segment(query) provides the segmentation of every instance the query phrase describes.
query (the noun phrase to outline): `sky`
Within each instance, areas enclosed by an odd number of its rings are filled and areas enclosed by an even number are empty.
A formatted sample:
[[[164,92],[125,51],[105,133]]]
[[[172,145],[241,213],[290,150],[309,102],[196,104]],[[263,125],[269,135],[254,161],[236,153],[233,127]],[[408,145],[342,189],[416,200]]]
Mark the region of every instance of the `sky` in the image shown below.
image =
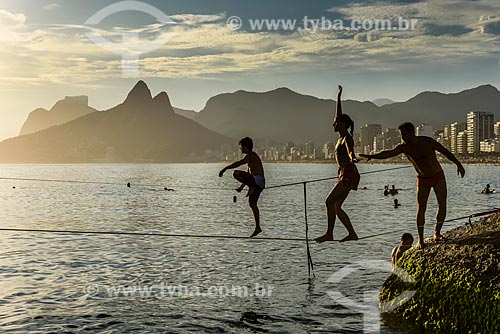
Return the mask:
[[[100,110],[108,109],[120,103],[138,80],[144,80],[155,94],[166,90],[174,106],[199,111],[211,96],[236,90],[265,91],[281,87],[287,87],[300,93],[325,98],[335,98],[338,83],[344,84],[344,98],[364,101],[382,98],[404,101],[423,91],[457,92],[488,83],[500,88],[500,0],[459,1],[455,0],[398,1],[300,0],[158,0],[127,2],[112,0],[1,0],[0,8],[0,140],[16,136],[30,112],[39,106],[48,109],[66,96],[87,95],[91,106]],[[279,28],[264,25],[262,29],[255,28],[255,20],[295,20],[295,25],[285,27],[278,21]],[[390,30],[375,30],[369,24],[388,19],[393,25]],[[399,20],[415,20],[414,29],[397,29]],[[366,23],[366,29],[350,29],[353,22]],[[336,23],[335,29],[329,29],[328,22]],[[312,29],[314,21],[319,23],[316,29]],[[97,44],[95,35],[102,38]]]

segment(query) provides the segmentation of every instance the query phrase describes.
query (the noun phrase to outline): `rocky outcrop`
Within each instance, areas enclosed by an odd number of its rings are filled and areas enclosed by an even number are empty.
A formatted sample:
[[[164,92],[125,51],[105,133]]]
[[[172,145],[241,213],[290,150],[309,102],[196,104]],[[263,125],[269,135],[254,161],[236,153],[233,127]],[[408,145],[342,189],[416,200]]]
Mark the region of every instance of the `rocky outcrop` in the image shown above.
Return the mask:
[[[456,228],[445,234],[447,242],[430,242],[425,250],[409,249],[397,264],[415,279],[415,283],[404,283],[395,275],[389,276],[382,289],[379,301],[386,302],[394,299],[403,291],[415,289],[416,293],[411,300],[399,306],[392,312],[409,321],[419,325],[423,329],[441,333],[500,333],[500,214],[495,214],[470,224]]]
[[[98,111],[95,109],[88,106],[88,96],[66,96],[64,99],[59,101],[49,110],[38,108],[31,112],[20,130],[19,136],[33,133],[55,126],[69,122],[83,116]]]

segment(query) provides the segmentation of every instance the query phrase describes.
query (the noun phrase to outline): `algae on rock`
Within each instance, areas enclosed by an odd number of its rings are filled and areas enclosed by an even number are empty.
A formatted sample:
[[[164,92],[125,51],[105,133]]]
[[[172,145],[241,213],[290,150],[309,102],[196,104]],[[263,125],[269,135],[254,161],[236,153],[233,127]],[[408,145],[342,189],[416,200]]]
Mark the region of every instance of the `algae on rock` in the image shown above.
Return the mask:
[[[495,214],[472,224],[456,228],[445,234],[446,242],[426,242],[427,247],[423,250],[409,249],[398,262],[398,265],[415,279],[416,283],[405,283],[392,273],[385,282],[380,295],[380,302],[388,302],[406,290],[416,290],[414,297],[408,302],[401,305],[392,312],[430,331],[449,333],[500,333],[500,214]]]

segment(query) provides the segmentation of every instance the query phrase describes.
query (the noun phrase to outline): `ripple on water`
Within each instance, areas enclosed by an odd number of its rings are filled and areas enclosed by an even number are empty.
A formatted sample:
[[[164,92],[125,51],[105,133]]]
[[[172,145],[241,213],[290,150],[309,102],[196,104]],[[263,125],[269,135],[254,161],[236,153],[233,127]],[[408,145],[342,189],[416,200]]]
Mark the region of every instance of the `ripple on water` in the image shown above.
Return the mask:
[[[360,260],[388,260],[393,246],[399,242],[399,233],[351,243],[310,244],[316,278],[308,280],[305,242],[255,242],[244,240],[196,239],[100,235],[86,235],[4,232],[0,238],[0,324],[3,333],[184,333],[188,332],[247,333],[359,333],[362,329],[363,315],[336,303],[326,293],[334,289],[353,299],[362,300],[363,292],[379,287],[387,274],[382,271],[359,270],[335,284],[327,282],[330,276],[347,265]],[[140,187],[132,187],[16,182],[14,192],[12,182],[0,182],[0,207],[3,227],[193,234],[249,235],[253,228],[251,213],[243,195],[233,204],[233,193],[228,191],[204,191],[179,188],[176,192],[146,191]],[[220,166],[216,164],[159,165],[0,165],[0,176],[74,179],[139,184],[157,184],[180,185],[184,181],[194,185],[231,188],[236,184],[231,178],[216,178]],[[414,234],[415,188],[414,172],[409,168],[392,172],[362,176],[361,186],[369,189],[351,193],[344,205],[358,234],[362,236],[403,228]],[[260,202],[263,236],[304,238],[302,187],[298,186],[265,191]],[[455,178],[454,166],[444,166],[449,187],[448,217],[456,217],[496,206],[496,196],[485,197],[478,193],[484,183],[500,184],[500,174],[491,166],[467,166],[469,177],[466,181]],[[109,288],[162,285],[196,287],[205,292],[212,287],[246,286],[250,293],[245,296],[139,296],[109,295]],[[336,167],[326,164],[306,164],[294,165],[266,164],[266,174],[270,185],[336,175]],[[324,201],[332,182],[308,184],[309,237],[322,235],[326,227]],[[392,205],[393,197],[382,197],[380,191],[386,183],[405,189],[396,197],[403,206],[396,211]],[[382,333],[412,333],[412,329],[395,329],[388,325],[382,328]],[[427,217],[429,221],[433,219],[437,201],[431,196]],[[345,228],[337,221],[334,237],[339,238],[346,234]],[[384,169],[388,166],[359,165],[361,171]],[[97,289],[97,294],[88,294],[90,288]],[[262,295],[270,286],[272,294]]]

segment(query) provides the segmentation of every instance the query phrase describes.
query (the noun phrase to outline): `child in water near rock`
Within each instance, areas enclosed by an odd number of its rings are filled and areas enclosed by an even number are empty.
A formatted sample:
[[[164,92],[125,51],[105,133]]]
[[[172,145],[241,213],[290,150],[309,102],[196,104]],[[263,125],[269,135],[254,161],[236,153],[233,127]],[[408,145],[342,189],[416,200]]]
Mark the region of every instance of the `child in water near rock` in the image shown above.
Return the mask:
[[[392,270],[394,270],[397,262],[404,252],[411,248],[414,240],[413,236],[409,233],[404,233],[401,238],[401,241],[399,245],[395,247],[392,251],[391,258],[392,256]]]

